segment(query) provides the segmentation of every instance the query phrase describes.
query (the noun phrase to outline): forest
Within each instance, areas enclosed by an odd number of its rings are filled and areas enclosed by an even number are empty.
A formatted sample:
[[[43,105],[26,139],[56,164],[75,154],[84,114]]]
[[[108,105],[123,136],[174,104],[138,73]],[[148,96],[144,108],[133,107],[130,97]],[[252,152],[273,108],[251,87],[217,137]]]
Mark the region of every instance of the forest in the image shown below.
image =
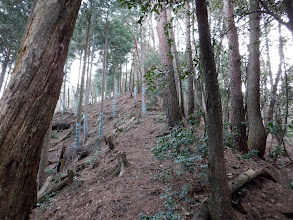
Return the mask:
[[[0,0],[0,220],[79,219],[101,219],[180,220],[293,219],[293,81],[293,0],[209,0],[116,0]]]

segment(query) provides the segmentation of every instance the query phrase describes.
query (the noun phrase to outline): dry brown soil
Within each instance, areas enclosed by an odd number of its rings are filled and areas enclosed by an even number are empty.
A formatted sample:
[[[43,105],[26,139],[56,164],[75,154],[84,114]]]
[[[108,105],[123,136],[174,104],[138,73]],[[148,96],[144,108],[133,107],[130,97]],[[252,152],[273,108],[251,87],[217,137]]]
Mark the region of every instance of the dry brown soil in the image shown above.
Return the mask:
[[[117,116],[112,118],[112,98],[105,101],[104,134],[112,131],[121,124],[125,124],[133,117],[137,117],[134,121],[129,124],[124,131],[115,133],[115,148],[111,151],[101,139],[99,145],[95,145],[98,140],[98,115],[100,108],[99,103],[88,106],[89,136],[84,146],[95,151],[99,149],[100,156],[90,155],[82,160],[69,162],[66,168],[79,169],[73,183],[69,185],[33,210],[31,220],[60,219],[76,220],[99,219],[103,220],[120,219],[130,220],[139,219],[140,213],[147,215],[153,215],[159,211],[166,209],[160,196],[167,188],[172,187],[173,191],[180,190],[182,186],[191,183],[193,187],[189,195],[195,202],[187,205],[182,201],[177,201],[176,211],[182,213],[182,219],[191,219],[193,215],[199,208],[203,200],[209,196],[208,186],[200,181],[199,173],[181,178],[167,179],[154,178],[169,164],[161,163],[155,159],[151,150],[158,136],[166,133],[165,123],[158,120],[165,117],[160,103],[149,110],[146,115],[137,119],[138,114],[135,109],[134,99],[128,94],[117,97]],[[240,219],[293,219],[293,190],[289,187],[293,180],[293,164],[280,169],[281,165],[289,161],[284,155],[278,161],[278,166],[272,165],[268,155],[265,161],[256,159],[242,160],[237,159],[240,155],[234,153],[229,149],[225,149],[225,154],[227,169],[227,178],[231,179],[250,168],[257,169],[265,167],[273,174],[277,181],[275,182],[268,178],[261,176],[250,182],[232,196],[232,202],[235,212]],[[62,146],[66,146],[68,151],[74,147],[74,135],[64,139],[71,129],[55,131],[57,139],[51,139],[49,161],[58,161]],[[111,170],[117,164],[116,155],[120,152],[125,152],[131,165],[127,167],[121,177],[113,176]],[[58,112],[54,117],[54,122],[74,122],[75,118],[71,113],[62,114]],[[293,158],[293,148],[291,143],[287,141],[287,148]],[[275,145],[275,140],[268,139],[268,150]],[[48,167],[51,173],[55,172],[56,163]],[[137,106],[141,105],[140,99]],[[81,135],[82,141],[85,136]]]

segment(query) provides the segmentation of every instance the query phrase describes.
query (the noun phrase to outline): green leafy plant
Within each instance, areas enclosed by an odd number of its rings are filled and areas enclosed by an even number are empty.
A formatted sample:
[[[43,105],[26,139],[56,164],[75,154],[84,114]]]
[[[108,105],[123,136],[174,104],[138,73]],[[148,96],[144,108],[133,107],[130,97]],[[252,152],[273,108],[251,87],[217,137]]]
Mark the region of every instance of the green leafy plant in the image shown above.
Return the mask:
[[[196,112],[195,112],[192,114],[188,116],[188,123],[193,126],[199,126],[201,121],[202,120],[200,119],[205,117],[205,113],[201,110],[200,110]]]
[[[239,135],[239,132],[236,127],[231,127],[231,124],[226,122],[226,123],[223,124],[223,129],[224,141],[224,145],[225,147],[229,147],[233,149],[235,149],[236,145],[236,139]]]
[[[178,192],[172,192],[172,188],[169,188],[164,191],[166,192],[161,194],[160,198],[165,200],[164,203],[164,205],[167,209],[167,211],[160,211],[153,216],[145,216],[145,215],[141,213],[140,216],[140,220],[159,220],[163,219],[174,220],[178,220],[182,219],[182,215],[176,210],[178,205],[178,201],[179,197],[178,196]]]
[[[52,132],[51,135],[51,139],[58,139],[58,138],[55,132]]]
[[[240,160],[245,160],[249,159],[258,155],[259,151],[257,150],[252,150],[250,151],[246,154],[243,155],[238,158]]]

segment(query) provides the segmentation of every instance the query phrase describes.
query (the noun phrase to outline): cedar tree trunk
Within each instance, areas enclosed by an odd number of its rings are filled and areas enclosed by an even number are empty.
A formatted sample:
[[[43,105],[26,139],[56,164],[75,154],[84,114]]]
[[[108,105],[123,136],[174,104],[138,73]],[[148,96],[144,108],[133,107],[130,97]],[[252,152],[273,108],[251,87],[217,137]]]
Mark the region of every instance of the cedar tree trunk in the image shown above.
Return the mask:
[[[239,135],[236,139],[236,146],[239,151],[244,152],[248,152],[247,141],[246,129],[245,120],[245,114],[243,102],[242,88],[241,73],[241,67],[239,49],[238,36],[237,29],[234,22],[234,17],[233,13],[234,9],[233,4],[234,0],[224,0],[224,9],[225,23],[227,34],[228,41],[229,45],[229,57],[230,83],[231,110],[231,124],[233,128],[236,128]]]
[[[247,90],[247,102],[248,124],[249,131],[248,136],[248,148],[251,150],[259,150],[259,157],[262,158],[265,152],[266,144],[266,139],[267,135],[263,124],[260,109],[260,51],[259,47],[260,43],[260,12],[255,12],[259,10],[259,4],[258,0],[250,0],[250,11],[255,13],[250,13],[250,34],[249,57],[248,69]]]
[[[158,34],[160,45],[160,51],[161,67],[165,77],[164,78],[166,85],[164,89],[164,105],[169,127],[173,127],[179,124],[182,118],[182,115],[178,100],[175,83],[174,72],[173,64],[172,59],[170,56],[171,52],[171,48],[168,42],[168,36],[164,29],[167,24],[167,19],[166,8],[165,3],[162,3],[162,9],[157,19],[157,26]]]
[[[193,82],[194,74],[192,56],[191,40],[190,29],[190,25],[191,27],[190,18],[190,5],[189,0],[188,0],[186,4],[186,58],[188,73],[189,73],[188,78],[188,108],[187,115],[191,115],[194,111],[194,93]]]
[[[211,215],[211,219],[233,219],[233,213],[226,176],[226,172],[224,154],[222,120],[222,108],[220,95],[213,49],[211,44],[211,40],[206,3],[206,1],[200,0],[196,0],[196,9],[198,26],[200,51],[202,66],[204,74],[207,98],[207,131],[209,156],[208,154],[209,162],[208,166],[209,168],[209,177],[211,196],[210,211]]]
[[[51,121],[60,92],[63,78],[63,70],[68,51],[68,47],[80,6],[82,0],[38,0],[29,20],[12,74],[11,79],[0,105],[0,207],[0,219],[7,220],[18,219],[16,220],[28,219],[32,207],[36,204],[37,198],[37,175],[41,151],[44,137]]]

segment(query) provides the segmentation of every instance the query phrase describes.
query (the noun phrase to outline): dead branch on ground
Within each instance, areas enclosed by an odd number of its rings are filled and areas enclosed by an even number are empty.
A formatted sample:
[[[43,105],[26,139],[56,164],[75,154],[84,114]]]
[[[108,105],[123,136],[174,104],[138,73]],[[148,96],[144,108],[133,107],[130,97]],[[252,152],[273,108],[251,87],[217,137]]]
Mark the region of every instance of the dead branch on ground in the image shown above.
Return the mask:
[[[62,189],[67,185],[73,182],[74,172],[72,170],[68,170],[68,175],[65,179],[58,183],[54,186],[48,190],[47,190],[43,193],[42,194],[38,193],[37,201],[40,202],[48,195],[52,193],[53,192],[54,192],[58,191]]]
[[[230,190],[230,194],[232,194],[238,190],[244,185],[257,177],[261,175],[264,175],[270,177],[273,181],[277,181],[276,180],[266,169],[262,169],[257,171],[252,169],[249,169],[249,170],[241,174],[232,180],[228,182],[229,190]],[[192,220],[205,220],[209,219],[210,213],[209,209],[209,205],[211,198],[210,196],[209,198],[205,199],[202,204],[200,208],[197,213],[193,216]]]

